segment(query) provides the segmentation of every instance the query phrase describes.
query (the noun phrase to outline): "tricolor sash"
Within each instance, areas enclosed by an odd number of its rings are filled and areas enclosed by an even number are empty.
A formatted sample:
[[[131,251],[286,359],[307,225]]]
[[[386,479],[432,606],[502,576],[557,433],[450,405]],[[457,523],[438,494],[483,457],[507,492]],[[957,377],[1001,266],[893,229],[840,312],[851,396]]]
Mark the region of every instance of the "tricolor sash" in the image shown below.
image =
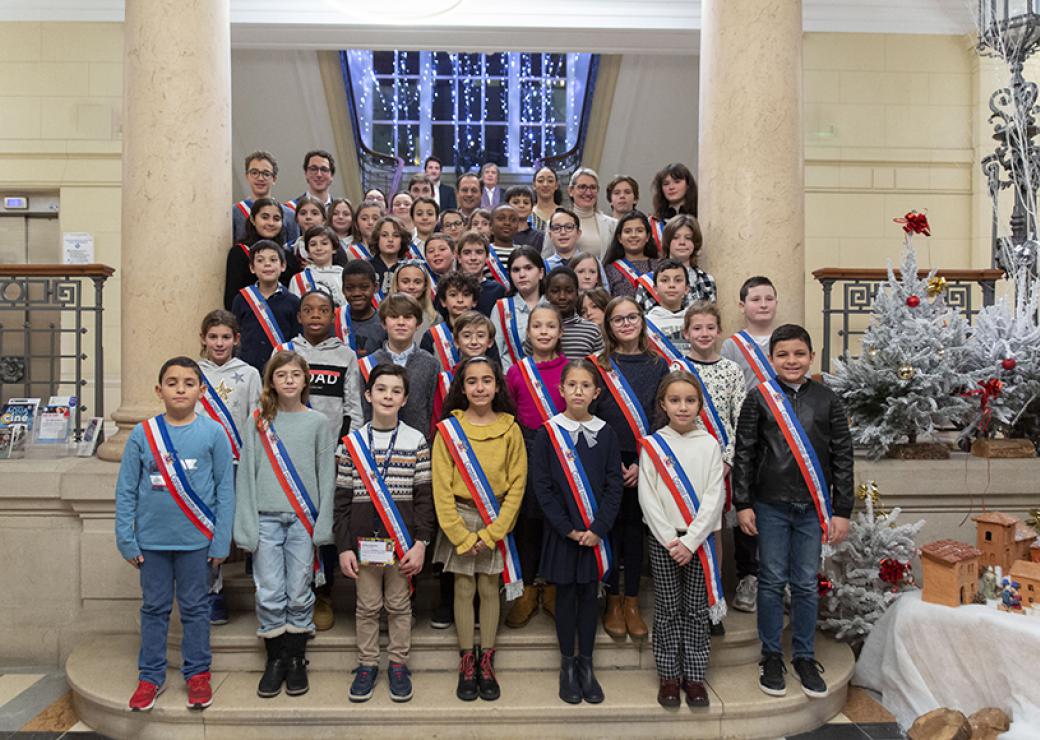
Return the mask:
[[[243,250],[247,258],[247,260],[251,259],[250,247],[243,243],[240,242],[235,245]]]
[[[722,420],[708,388],[694,362],[684,356],[681,360],[681,369],[686,370],[696,378],[700,386],[703,400],[700,417],[705,428],[716,440],[723,449],[729,445],[729,438]]]
[[[646,318],[644,322],[646,326],[648,342],[653,350],[660,356],[671,366],[679,365],[683,364],[684,356],[658,326],[651,319]]]
[[[644,411],[635,393],[613,359],[609,359],[610,369],[605,369],[600,365],[598,357],[590,354],[588,358],[598,370],[605,385],[617,403],[629,426],[636,440],[647,434],[649,430],[649,424]]]
[[[273,348],[284,343],[285,339],[270,307],[267,300],[262,294],[257,284],[240,289],[240,293],[246,301],[267,337]]]
[[[254,418],[262,445],[277,480],[290,504],[309,535],[313,539],[318,510],[309,495],[283,443],[277,434],[272,424],[264,420],[258,408],[254,412]],[[325,581],[316,546],[313,567],[316,586],[322,586]]]
[[[409,245],[410,258],[421,261],[425,265],[425,258],[420,245],[413,240]]]
[[[413,544],[413,540],[394,501],[383,476],[379,471],[375,458],[359,428],[341,439],[367,491],[383,525],[393,541],[398,560],[403,559]]]
[[[651,227],[651,235],[654,240],[660,254],[664,255],[663,244],[663,232],[666,224],[665,220],[652,217],[649,220]]]
[[[547,421],[558,412],[547,387],[535,362],[533,357],[525,357],[517,365],[523,381],[535,404],[543,423]]]
[[[661,480],[668,489],[687,527],[691,526],[700,506],[699,498],[696,491],[674,452],[660,432],[643,437],[640,442],[658,473]],[[720,566],[714,534],[710,532],[695,554],[700,560],[704,574],[709,606],[709,612],[713,622],[718,622],[725,616],[726,608],[722,587]]]
[[[380,304],[384,298],[384,293],[381,289],[377,289],[373,295],[371,302],[373,307],[378,310]]]
[[[525,355],[523,348],[523,341],[519,331],[517,318],[516,305],[517,296],[500,299],[496,304],[495,309],[502,327],[506,348],[513,364],[518,364]]]
[[[653,280],[649,273],[645,274],[640,273],[630,261],[624,258],[620,258],[613,263],[636,291],[641,285],[648,292],[655,302],[660,303],[659,297],[656,290]]]
[[[453,374],[446,371],[442,371],[438,373],[438,383],[437,388],[440,393],[442,401],[447,397],[453,378]]]
[[[276,346],[275,345],[274,351],[276,352],[281,351],[298,352],[297,347],[293,340],[290,340]]]
[[[356,338],[352,331],[352,325],[349,306],[341,306],[334,309],[334,325],[333,327],[335,336],[356,352]]]
[[[244,199],[234,204],[234,208],[238,209],[239,211],[246,219],[250,218],[253,201],[248,199]]]
[[[288,200],[282,204],[292,211],[295,212],[297,208],[296,200]]]
[[[317,283],[312,272],[308,267],[293,275],[292,282],[301,296],[309,292],[317,289]]]
[[[732,336],[733,341],[755,374],[760,383],[769,381],[776,377],[776,373],[758,344],[747,331],[742,331]]]
[[[377,364],[374,353],[358,359],[359,369],[366,385],[367,384],[372,370]]]
[[[443,370],[452,373],[460,358],[458,351],[454,344],[453,335],[446,322],[434,325],[430,328],[430,332],[436,356],[439,360]]]
[[[214,515],[207,505],[200,499],[191,486],[187,474],[170,438],[168,429],[164,417],[160,415],[146,420],[143,425],[143,431],[157,467],[167,489],[178,506],[191,522],[208,540],[212,540],[214,535]]]
[[[200,398],[200,402],[207,415],[219,424],[224,430],[229,440],[235,461],[239,460],[242,441],[232,416],[229,410],[207,377],[203,373],[203,382],[205,390]]]
[[[483,469],[472,448],[458,419],[452,415],[437,424],[438,428],[470,494],[485,526],[489,526],[499,517],[500,507]],[[512,600],[523,594],[523,583],[518,552],[513,535],[512,532],[496,544],[503,558],[504,568],[502,573],[507,600]]]
[[[486,263],[492,278],[508,291],[511,287],[508,272],[495,251],[493,247],[489,247]]]
[[[827,544],[832,510],[829,488],[816,452],[795,412],[787,395],[780,386],[779,382],[775,378],[757,386],[787,442],[790,450],[796,461],[816,509],[821,526],[823,542]]]
[[[356,260],[363,260],[368,261],[372,257],[371,253],[363,243],[357,242],[353,242],[347,246],[346,249],[350,257]]]
[[[563,470],[573,497],[586,529],[590,527],[595,518],[597,506],[591,487],[575,445],[568,432],[549,420],[545,424],[552,445]],[[599,545],[594,549],[600,581],[604,581],[611,568],[611,552],[608,539],[602,537]]]

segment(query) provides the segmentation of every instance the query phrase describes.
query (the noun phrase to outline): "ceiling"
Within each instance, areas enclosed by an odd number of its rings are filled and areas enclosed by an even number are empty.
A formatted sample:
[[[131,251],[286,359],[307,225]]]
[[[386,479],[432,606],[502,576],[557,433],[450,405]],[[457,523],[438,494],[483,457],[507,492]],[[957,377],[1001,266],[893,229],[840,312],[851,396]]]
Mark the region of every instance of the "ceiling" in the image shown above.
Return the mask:
[[[381,0],[377,3],[353,0],[231,0],[232,44],[237,48],[328,49],[357,48],[415,48],[478,51],[498,49],[588,51],[611,53],[697,53],[701,21],[699,0],[435,0]],[[970,0],[804,0],[804,29],[814,32],[961,34],[974,30]],[[122,21],[123,0],[5,0],[0,7],[0,20],[45,21]]]

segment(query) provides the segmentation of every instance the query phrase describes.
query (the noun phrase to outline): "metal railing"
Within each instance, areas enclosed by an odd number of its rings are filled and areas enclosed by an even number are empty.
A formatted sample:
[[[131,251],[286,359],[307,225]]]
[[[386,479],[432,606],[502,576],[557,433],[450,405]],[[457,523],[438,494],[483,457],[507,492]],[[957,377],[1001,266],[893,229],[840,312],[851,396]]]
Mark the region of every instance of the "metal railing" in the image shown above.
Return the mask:
[[[850,340],[864,334],[865,322],[861,322],[864,328],[854,325],[853,317],[871,315],[879,286],[889,277],[885,268],[842,268],[830,267],[815,270],[812,275],[821,285],[823,292],[823,336],[821,360],[821,370],[828,373],[832,356],[832,341],[834,337],[840,340],[841,350],[839,357],[846,360],[849,356]],[[939,270],[936,274],[947,280],[945,297],[947,304],[961,312],[970,323],[982,306],[993,305],[997,281],[1004,277],[1004,271],[996,269],[973,270]],[[834,286],[840,285],[839,304],[834,306]],[[917,274],[923,278],[929,274],[929,269],[920,269]],[[835,329],[835,317],[838,325]],[[976,296],[976,288],[980,295]]]
[[[104,416],[103,284],[116,271],[107,265],[9,264],[0,266],[0,398],[23,397],[39,397],[44,405],[49,395],[74,395],[78,397],[74,421],[75,439],[79,441],[83,428],[82,417]],[[87,378],[84,370],[92,367],[93,401],[88,401]]]
[[[572,173],[581,166],[584,153],[585,142],[591,116],[596,79],[598,75],[600,58],[597,53],[591,57],[587,82],[582,107],[582,111],[575,146],[563,154],[546,156],[535,161],[533,167],[535,173],[541,166],[547,166],[556,173],[558,182],[564,194]]]
[[[362,139],[352,78],[346,51],[340,51],[341,70],[347,95],[347,107],[351,122],[352,136],[358,158],[361,178],[362,194],[374,188],[380,189],[389,199],[398,191],[406,163],[401,157],[373,150]]]

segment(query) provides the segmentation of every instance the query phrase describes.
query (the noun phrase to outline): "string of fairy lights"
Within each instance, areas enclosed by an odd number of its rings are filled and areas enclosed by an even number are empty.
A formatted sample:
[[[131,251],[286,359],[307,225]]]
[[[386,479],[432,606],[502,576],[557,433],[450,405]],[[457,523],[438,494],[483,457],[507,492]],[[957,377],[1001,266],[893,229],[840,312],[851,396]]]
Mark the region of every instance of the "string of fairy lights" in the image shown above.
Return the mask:
[[[540,158],[561,154],[572,146],[581,112],[577,97],[584,81],[577,81],[569,65],[588,55],[553,53],[469,53],[351,50],[348,54],[349,69],[354,81],[362,136],[372,149],[395,152],[410,166],[419,167],[424,157],[432,152],[458,171],[477,168],[481,162],[495,162],[506,168],[529,168]],[[518,101],[519,115],[512,116],[511,96]]]

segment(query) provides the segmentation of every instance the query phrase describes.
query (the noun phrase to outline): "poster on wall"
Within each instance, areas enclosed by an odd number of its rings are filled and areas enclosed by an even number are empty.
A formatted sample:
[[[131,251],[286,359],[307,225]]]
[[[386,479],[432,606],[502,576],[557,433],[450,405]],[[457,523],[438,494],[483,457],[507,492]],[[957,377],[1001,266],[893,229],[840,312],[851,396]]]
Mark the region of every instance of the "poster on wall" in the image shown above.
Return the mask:
[[[73,265],[94,263],[94,239],[92,233],[82,232],[63,232],[63,264]]]

